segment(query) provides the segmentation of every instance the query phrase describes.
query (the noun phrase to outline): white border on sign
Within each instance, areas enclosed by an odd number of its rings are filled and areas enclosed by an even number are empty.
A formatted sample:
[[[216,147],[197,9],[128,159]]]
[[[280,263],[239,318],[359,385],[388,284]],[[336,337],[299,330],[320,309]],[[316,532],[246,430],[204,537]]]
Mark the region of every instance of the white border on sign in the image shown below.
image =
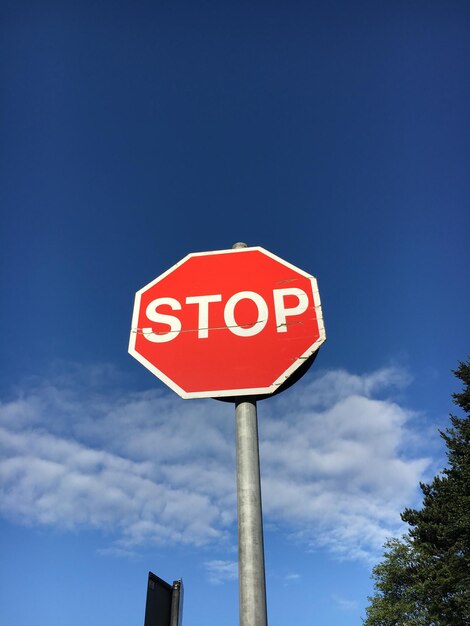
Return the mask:
[[[316,278],[292,264],[259,246],[239,248],[194,253],[190,253],[181,260],[155,279],[136,292],[132,320],[132,325],[129,343],[128,352],[153,374],[184,399],[201,398],[236,397],[255,395],[268,395],[273,393],[326,341],[326,335],[321,306],[321,302]],[[224,390],[217,390],[197,392],[187,392],[152,364],[135,349],[137,333],[140,304],[142,294],[192,257],[225,254],[240,254],[254,250],[258,251],[309,279],[312,285],[312,293],[317,319],[319,334],[319,339],[313,344],[299,357],[293,363],[283,374],[268,387]]]

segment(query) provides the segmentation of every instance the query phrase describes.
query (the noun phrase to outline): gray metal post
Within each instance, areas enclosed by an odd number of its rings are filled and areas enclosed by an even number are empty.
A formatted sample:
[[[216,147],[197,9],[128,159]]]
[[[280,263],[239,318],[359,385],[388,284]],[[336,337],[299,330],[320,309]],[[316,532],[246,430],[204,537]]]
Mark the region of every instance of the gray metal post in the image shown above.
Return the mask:
[[[240,626],[267,626],[266,594],[261,492],[258,431],[256,401],[244,398],[236,402],[236,438],[237,484],[238,535],[239,547],[239,600]],[[231,246],[235,249],[247,247],[247,243],[238,242]]]
[[[237,497],[239,552],[239,596],[240,626],[267,626],[266,596],[261,494],[258,433],[256,401],[243,399],[236,403],[236,446],[237,468]]]
[[[171,611],[170,626],[182,626],[183,597],[184,592],[183,589],[183,584],[182,580],[178,580],[173,582],[171,598]]]

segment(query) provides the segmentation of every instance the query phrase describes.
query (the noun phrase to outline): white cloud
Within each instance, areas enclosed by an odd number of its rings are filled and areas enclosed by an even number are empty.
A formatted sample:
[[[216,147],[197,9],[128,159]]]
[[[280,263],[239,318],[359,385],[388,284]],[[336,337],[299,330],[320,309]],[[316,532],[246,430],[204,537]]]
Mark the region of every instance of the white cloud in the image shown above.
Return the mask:
[[[94,368],[87,376],[76,367],[69,376],[66,369],[52,381],[37,380],[10,402],[0,403],[0,513],[12,520],[29,524],[45,524],[68,528],[85,527],[105,529],[117,538],[110,550],[132,553],[140,544],[161,543],[219,544],[229,549],[234,542],[236,517],[234,421],[232,404],[210,401],[182,401],[174,395],[155,391],[124,392],[112,387],[113,370]],[[264,519],[313,549],[321,545],[343,558],[368,558],[379,550],[386,537],[400,532],[399,512],[413,501],[428,460],[411,456],[406,441],[414,437],[411,412],[384,395],[407,383],[407,376],[398,369],[390,368],[359,376],[341,370],[315,374],[309,382],[302,381],[295,390],[259,404]],[[224,561],[212,561],[211,577],[223,579]]]
[[[284,586],[289,586],[293,584],[296,584],[300,582],[301,578],[300,574],[294,573],[290,573],[284,576]]]
[[[208,575],[208,580],[213,584],[220,584],[229,581],[236,580],[238,576],[238,564],[236,561],[214,560],[203,563]]]
[[[336,596],[333,596],[332,599],[337,606],[342,610],[347,611],[356,611],[359,607],[358,602],[354,600],[350,600]]]
[[[268,517],[275,519],[294,529],[296,536],[312,545],[318,544],[326,546],[342,557],[363,557],[381,546],[387,537],[400,531],[399,511],[413,499],[418,484],[428,463],[426,459],[410,459],[404,452],[412,413],[388,400],[375,400],[369,397],[377,382],[383,387],[387,379],[384,370],[366,378],[362,385],[362,395],[358,395],[361,385],[356,375],[349,378],[344,371],[339,373],[341,393],[338,401],[329,393],[322,391],[321,383],[333,388],[339,386],[333,372],[327,373],[323,378],[302,388],[302,393],[292,397],[284,412],[261,426],[261,458],[263,473],[264,510]],[[395,372],[390,372],[390,383],[399,379]]]

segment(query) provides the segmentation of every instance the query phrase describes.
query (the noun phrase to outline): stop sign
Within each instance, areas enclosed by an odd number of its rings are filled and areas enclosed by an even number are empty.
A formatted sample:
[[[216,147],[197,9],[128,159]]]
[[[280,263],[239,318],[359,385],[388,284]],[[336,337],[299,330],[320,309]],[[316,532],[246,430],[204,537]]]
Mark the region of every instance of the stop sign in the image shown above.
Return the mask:
[[[259,246],[190,254],[136,293],[129,347],[129,353],[183,398],[261,395],[273,393],[316,351],[326,339],[317,284],[314,277]]]

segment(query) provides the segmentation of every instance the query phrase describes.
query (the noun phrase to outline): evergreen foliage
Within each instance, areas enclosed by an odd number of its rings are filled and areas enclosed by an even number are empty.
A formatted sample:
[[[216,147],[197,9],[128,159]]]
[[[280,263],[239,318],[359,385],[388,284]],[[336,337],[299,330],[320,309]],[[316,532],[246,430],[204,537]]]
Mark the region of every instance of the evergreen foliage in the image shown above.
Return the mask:
[[[463,392],[453,394],[454,403],[467,414],[463,417],[450,416],[451,427],[440,433],[447,447],[448,467],[429,484],[421,484],[423,503],[421,510],[407,508],[402,514],[402,518],[409,526],[407,535],[400,539],[394,539],[387,542],[383,561],[374,568],[375,594],[370,599],[365,626],[470,626],[470,357],[466,362],[462,362],[454,373],[464,384]]]

